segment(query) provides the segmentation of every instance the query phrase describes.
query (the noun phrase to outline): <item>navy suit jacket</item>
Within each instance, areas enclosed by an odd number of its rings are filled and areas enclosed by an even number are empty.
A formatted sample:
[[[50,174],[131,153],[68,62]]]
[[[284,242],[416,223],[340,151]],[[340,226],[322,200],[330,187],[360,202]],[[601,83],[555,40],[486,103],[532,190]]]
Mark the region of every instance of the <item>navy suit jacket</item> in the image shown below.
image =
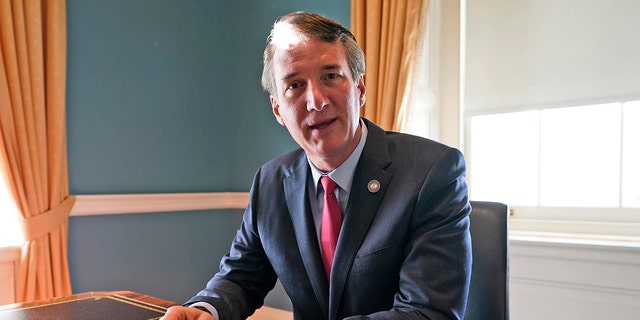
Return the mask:
[[[293,305],[294,318],[302,320],[325,319],[463,319],[471,274],[471,246],[468,215],[471,209],[468,201],[464,158],[459,151],[436,142],[418,137],[386,131],[364,119],[369,131],[367,140],[357,166],[336,250],[330,284],[325,275],[308,196],[311,185],[311,174],[305,153],[299,149],[272,160],[261,167],[255,177],[243,221],[229,252],[221,261],[220,270],[208,283],[205,289],[187,302],[206,301],[216,307],[221,319],[244,319],[262,305],[264,298],[279,278]],[[380,189],[369,191],[368,185],[373,180],[379,181]]]

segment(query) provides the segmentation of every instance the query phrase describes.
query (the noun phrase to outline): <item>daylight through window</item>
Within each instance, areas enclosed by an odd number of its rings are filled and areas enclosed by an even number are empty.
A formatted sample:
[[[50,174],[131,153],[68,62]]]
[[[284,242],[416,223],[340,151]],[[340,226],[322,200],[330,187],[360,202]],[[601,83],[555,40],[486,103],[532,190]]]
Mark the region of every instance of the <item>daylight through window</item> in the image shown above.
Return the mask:
[[[14,246],[21,244],[23,236],[20,230],[17,218],[19,214],[14,202],[10,196],[6,185],[4,177],[0,176],[0,247]]]
[[[472,199],[501,201],[514,206],[617,208],[640,208],[640,109],[640,100],[621,103],[613,103],[474,116],[470,118],[469,163],[470,194]]]

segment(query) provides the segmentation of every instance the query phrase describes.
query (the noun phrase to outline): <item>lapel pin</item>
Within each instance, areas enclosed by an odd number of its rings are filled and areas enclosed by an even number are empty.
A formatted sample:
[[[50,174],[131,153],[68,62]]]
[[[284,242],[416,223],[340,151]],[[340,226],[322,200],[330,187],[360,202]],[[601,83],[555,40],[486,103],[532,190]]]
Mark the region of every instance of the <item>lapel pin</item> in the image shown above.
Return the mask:
[[[379,191],[380,189],[380,183],[379,181],[374,179],[374,180],[369,181],[368,185],[367,186],[368,190],[372,193],[375,193]]]

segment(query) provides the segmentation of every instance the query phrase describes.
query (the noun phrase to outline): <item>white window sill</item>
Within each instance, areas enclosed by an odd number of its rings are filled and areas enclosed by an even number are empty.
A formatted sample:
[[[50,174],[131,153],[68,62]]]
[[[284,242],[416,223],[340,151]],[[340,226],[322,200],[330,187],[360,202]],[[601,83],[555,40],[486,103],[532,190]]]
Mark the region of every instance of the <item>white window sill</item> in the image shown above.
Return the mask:
[[[633,222],[608,222],[586,221],[558,220],[536,219],[523,219],[511,217],[509,231],[509,239],[512,241],[525,242],[535,242],[558,243],[580,245],[627,247],[631,247],[640,248],[640,224]]]

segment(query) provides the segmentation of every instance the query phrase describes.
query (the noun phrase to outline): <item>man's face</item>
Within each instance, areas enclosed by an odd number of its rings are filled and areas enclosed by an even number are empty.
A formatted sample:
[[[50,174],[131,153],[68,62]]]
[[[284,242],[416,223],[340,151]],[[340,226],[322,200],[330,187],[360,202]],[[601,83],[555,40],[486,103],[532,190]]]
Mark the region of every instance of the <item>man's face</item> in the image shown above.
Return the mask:
[[[277,46],[274,53],[273,66],[276,88],[276,94],[270,98],[273,113],[280,124],[286,127],[294,140],[303,148],[313,164],[323,171],[331,171],[341,164],[348,157],[358,144],[361,132],[359,125],[359,109],[364,104],[365,94],[364,78],[360,76],[354,80],[350,72],[344,47],[341,42],[329,43],[318,40],[304,40]]]

